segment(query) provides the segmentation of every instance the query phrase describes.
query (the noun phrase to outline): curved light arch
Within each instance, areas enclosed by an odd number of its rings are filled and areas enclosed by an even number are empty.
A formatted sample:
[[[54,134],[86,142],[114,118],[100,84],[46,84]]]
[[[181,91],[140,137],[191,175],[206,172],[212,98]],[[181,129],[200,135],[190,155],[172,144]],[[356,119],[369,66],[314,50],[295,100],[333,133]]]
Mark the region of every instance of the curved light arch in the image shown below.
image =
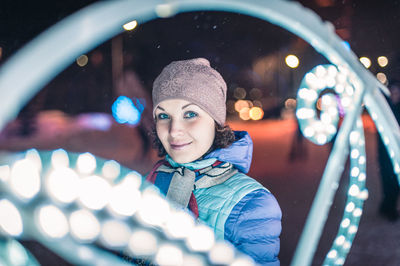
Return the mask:
[[[0,128],[17,115],[22,106],[42,87],[82,54],[123,31],[122,25],[135,18],[139,24],[160,17],[166,17],[181,12],[204,10],[236,12],[263,19],[286,29],[304,39],[332,63],[349,71],[356,88],[352,106],[346,116],[340,129],[308,218],[293,261],[291,265],[306,265],[310,264],[321,234],[336,188],[336,184],[341,176],[348,153],[348,137],[362,109],[363,101],[381,132],[391,144],[391,152],[395,164],[399,165],[400,144],[400,129],[390,109],[379,88],[387,93],[387,89],[368,71],[364,68],[355,55],[343,45],[340,39],[335,33],[332,25],[323,21],[311,11],[294,2],[279,0],[271,0],[262,2],[255,0],[187,0],[166,2],[159,0],[140,1],[136,0],[100,1],[72,15],[40,35],[7,61],[0,70],[0,96],[3,100],[0,106]],[[20,78],[22,72],[24,77]]]

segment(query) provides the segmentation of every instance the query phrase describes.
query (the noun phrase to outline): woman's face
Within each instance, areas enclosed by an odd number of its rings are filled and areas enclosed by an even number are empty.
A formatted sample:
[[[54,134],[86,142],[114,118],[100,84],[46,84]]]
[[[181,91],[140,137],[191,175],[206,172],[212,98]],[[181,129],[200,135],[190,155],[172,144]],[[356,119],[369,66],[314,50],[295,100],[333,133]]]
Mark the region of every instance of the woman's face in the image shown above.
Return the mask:
[[[179,99],[169,99],[161,102],[156,109],[155,113],[156,119],[156,129],[158,137],[166,151],[173,160],[178,163],[187,163],[198,159],[209,150],[213,143],[215,135],[215,123],[212,117],[198,106],[188,101]]]

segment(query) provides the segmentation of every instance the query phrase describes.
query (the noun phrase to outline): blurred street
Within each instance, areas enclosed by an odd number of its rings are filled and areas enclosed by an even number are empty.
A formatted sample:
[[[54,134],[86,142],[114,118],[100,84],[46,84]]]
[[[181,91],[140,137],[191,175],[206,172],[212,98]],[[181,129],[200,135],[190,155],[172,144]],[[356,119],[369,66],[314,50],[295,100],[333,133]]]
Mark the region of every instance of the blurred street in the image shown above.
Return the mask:
[[[331,147],[330,145],[318,146],[304,139],[297,144],[295,156],[289,157],[297,127],[293,119],[283,120],[264,120],[257,122],[230,122],[231,127],[236,130],[248,130],[254,142],[253,162],[250,175],[267,187],[277,198],[281,206],[283,214],[283,231],[281,237],[281,250],[280,255],[281,265],[289,265],[298,241],[327,160]],[[11,124],[7,127],[8,135],[4,132],[0,135],[0,149],[4,151],[21,150],[33,147],[40,149],[52,149],[63,147],[68,150],[79,152],[89,151],[98,156],[119,161],[123,164],[142,173],[146,173],[157,159],[154,152],[144,153],[142,144],[136,128],[111,123],[109,130],[105,131],[87,128],[78,123],[79,118],[65,117],[60,114],[44,113],[41,118],[41,122],[36,124],[37,132],[27,137],[19,137],[9,135],[15,125]],[[387,265],[392,266],[399,265],[400,259],[400,221],[390,222],[377,215],[381,194],[381,187],[376,158],[376,135],[375,128],[369,117],[364,116],[367,154],[367,186],[369,190],[369,197],[364,206],[364,210],[359,229],[345,265]],[[349,171],[345,169],[323,234],[312,265],[321,265],[326,254],[329,249],[336,234],[342,215],[346,194]],[[36,246],[32,245],[34,254],[47,265],[48,259],[42,257],[47,253],[40,252]],[[41,130],[51,116],[53,129]]]

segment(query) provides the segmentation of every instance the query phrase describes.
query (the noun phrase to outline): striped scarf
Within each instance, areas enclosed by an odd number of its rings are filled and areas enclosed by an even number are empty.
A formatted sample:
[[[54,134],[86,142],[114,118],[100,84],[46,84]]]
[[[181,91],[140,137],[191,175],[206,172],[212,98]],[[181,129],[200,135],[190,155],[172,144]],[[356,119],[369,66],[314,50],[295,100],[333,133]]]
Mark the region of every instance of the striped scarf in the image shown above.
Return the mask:
[[[217,160],[210,165],[199,169],[190,169],[187,167],[177,164],[173,167],[167,160],[161,160],[155,164],[152,170],[146,178],[146,180],[156,185],[169,201],[175,205],[182,208],[187,208],[195,215],[196,219],[199,215],[197,203],[193,190],[197,189],[210,187],[222,183],[238,172],[230,163],[222,162]]]

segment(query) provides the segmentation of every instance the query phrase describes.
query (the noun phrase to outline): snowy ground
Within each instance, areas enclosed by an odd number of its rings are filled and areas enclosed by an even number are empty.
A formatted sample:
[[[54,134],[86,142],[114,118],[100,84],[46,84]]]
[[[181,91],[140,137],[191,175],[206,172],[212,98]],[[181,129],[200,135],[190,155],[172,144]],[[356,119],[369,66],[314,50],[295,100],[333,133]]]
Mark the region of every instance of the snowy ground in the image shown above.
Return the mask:
[[[251,123],[231,122],[233,129],[248,130],[253,139],[254,145],[253,165],[250,174],[271,190],[278,200],[283,212],[283,230],[281,238],[281,250],[280,255],[281,265],[289,265],[298,241],[327,160],[330,150],[330,145],[318,146],[304,140],[302,149],[303,155],[290,160],[289,156],[296,127],[294,120],[272,120]],[[59,113],[44,114],[37,125],[37,133],[29,137],[22,138],[4,134],[0,135],[0,149],[14,151],[34,147],[41,149],[54,149],[59,147],[78,152],[89,151],[99,156],[117,160],[127,166],[144,173],[148,171],[152,164],[157,159],[153,152],[143,157],[143,149],[136,129],[111,123],[108,131],[104,131],[83,127],[78,118],[67,117]],[[366,202],[358,233],[345,265],[400,265],[400,221],[394,222],[389,222],[379,216],[377,211],[381,194],[381,189],[376,160],[376,136],[375,129],[368,119],[366,128],[367,160],[367,186],[369,190],[369,198]],[[348,169],[346,169],[337,193],[312,265],[320,265],[329,249],[340,222],[345,200]],[[61,265],[62,261],[53,256],[33,242],[25,242],[44,265]],[[8,132],[12,132],[18,125],[9,125]]]

